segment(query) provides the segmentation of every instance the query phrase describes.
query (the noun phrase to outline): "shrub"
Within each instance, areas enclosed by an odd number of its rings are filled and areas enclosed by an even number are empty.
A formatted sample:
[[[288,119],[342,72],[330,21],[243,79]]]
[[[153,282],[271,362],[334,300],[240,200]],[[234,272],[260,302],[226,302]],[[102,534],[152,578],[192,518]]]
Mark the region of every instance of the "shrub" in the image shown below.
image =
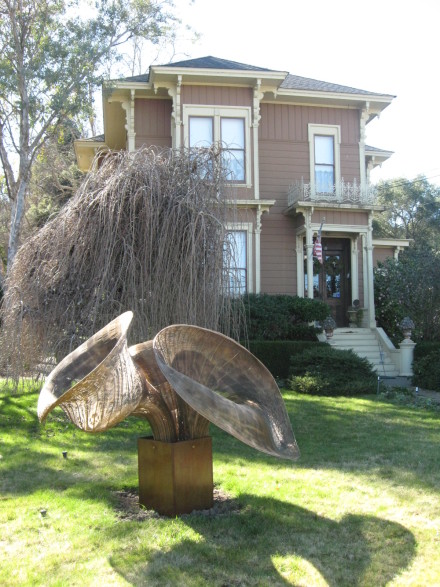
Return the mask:
[[[413,384],[434,391],[440,391],[440,349],[437,349],[414,361],[413,366]]]
[[[301,354],[292,356],[290,362],[290,378],[289,382],[292,389],[299,392],[318,395],[353,395],[373,393],[376,391],[376,376],[370,363],[365,359],[358,356],[351,350],[334,349],[326,344],[319,344],[304,350]]]
[[[252,340],[317,340],[316,334],[320,331],[308,324],[311,322],[324,320],[330,313],[330,307],[321,301],[286,295],[250,294],[243,298],[247,320],[247,333],[243,333],[243,337]]]
[[[301,354],[304,350],[319,344],[319,342],[305,341],[299,339],[294,341],[250,341],[249,345],[249,349],[268,369],[275,378],[282,379],[287,379],[289,375],[289,364],[291,356]]]
[[[436,351],[440,351],[440,342],[431,342],[421,341],[423,342],[418,342],[414,349],[414,361],[416,362],[425,357],[432,352]]]
[[[400,343],[403,337],[399,325],[404,316],[408,316],[416,323],[411,337],[415,342],[424,341],[440,341],[440,256],[431,250],[412,247],[400,254],[398,260],[390,259],[378,264],[374,272],[374,284],[376,316],[379,326],[383,327],[395,345]]]

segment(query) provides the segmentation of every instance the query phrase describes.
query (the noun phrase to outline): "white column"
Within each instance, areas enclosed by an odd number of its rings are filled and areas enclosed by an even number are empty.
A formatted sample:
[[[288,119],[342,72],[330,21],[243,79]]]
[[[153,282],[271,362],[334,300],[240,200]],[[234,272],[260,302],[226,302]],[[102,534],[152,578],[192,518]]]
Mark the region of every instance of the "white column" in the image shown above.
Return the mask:
[[[256,212],[255,241],[255,293],[260,293],[261,289],[261,221],[262,213],[261,208],[259,205]]]
[[[359,299],[359,277],[358,254],[358,236],[351,238],[351,287],[352,301]]]
[[[171,128],[171,131],[173,143],[173,147],[177,149],[181,147],[181,93],[182,77],[180,74],[175,85],[167,88],[169,96],[172,98]]]
[[[303,235],[296,237],[296,252],[297,274],[297,295],[300,297],[304,297],[305,290],[304,285],[304,254]]]
[[[259,182],[259,154],[258,135],[259,123],[261,118],[260,111],[260,102],[264,95],[260,90],[261,86],[261,80],[258,79],[253,92],[253,118],[252,122],[253,150],[253,174],[254,196],[255,199],[260,199]]]
[[[369,325],[371,329],[376,327],[375,313],[374,300],[374,292],[373,255],[372,232],[372,214],[373,213],[369,212],[369,222],[368,227],[366,248],[367,252],[367,260],[368,282],[369,311]]]
[[[367,250],[367,237],[366,233],[361,235],[362,243],[362,248],[363,270],[363,285],[364,305],[364,309],[368,310],[369,306],[369,301],[368,278],[368,273]]]
[[[136,137],[134,120],[135,112],[135,90],[131,90],[130,95],[130,101],[126,101],[122,103],[122,107],[126,114],[126,123],[125,128],[127,132],[127,148],[128,152],[133,152],[135,149],[135,135]]]
[[[366,193],[367,180],[366,173],[365,143],[366,133],[365,129],[368,118],[368,108],[370,104],[366,103],[366,107],[362,110],[360,118],[360,134],[359,147],[360,169],[360,181],[361,195]]]
[[[311,226],[311,222],[312,212],[307,210],[306,215],[306,240],[307,262],[307,297],[313,299],[313,232]]]

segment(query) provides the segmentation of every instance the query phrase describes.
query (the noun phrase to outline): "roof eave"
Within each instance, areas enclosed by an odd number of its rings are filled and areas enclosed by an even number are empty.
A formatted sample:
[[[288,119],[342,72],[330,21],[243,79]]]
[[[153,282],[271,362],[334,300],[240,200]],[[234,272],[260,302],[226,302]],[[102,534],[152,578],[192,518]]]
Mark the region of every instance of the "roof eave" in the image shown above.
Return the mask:
[[[244,84],[249,85],[249,81],[259,80],[266,85],[266,84],[279,86],[284,80],[289,73],[284,71],[256,70],[197,68],[163,66],[150,66],[150,77],[149,81],[153,84],[160,81],[169,81],[174,80],[181,76],[186,83],[191,82],[197,83],[206,82],[213,83],[216,81],[223,84],[227,83]]]
[[[357,108],[367,106],[370,113],[369,121],[386,108],[396,96],[382,94],[359,93],[316,91],[282,88],[277,91],[277,98],[283,98],[298,102],[337,106],[340,105],[351,106]]]

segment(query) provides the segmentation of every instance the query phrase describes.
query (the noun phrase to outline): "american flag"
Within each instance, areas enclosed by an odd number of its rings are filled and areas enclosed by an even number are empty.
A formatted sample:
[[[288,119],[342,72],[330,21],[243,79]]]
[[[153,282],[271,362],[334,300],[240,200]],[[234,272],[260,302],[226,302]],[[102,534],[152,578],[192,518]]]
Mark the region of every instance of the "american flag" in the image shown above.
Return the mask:
[[[313,248],[313,257],[316,257],[321,264],[323,263],[322,248],[321,240],[322,228],[324,221],[322,221],[320,226],[317,237],[316,237]]]

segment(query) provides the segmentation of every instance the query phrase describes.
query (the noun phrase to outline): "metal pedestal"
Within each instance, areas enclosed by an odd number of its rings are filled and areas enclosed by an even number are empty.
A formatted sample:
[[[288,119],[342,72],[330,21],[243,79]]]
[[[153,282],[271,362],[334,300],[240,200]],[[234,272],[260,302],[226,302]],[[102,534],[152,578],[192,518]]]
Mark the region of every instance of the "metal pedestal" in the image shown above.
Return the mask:
[[[210,436],[198,439],[171,443],[156,441],[151,438],[138,438],[139,495],[139,502],[147,508],[152,509],[163,515],[174,516],[198,510],[209,509],[213,506],[213,478],[212,455],[212,440]]]

